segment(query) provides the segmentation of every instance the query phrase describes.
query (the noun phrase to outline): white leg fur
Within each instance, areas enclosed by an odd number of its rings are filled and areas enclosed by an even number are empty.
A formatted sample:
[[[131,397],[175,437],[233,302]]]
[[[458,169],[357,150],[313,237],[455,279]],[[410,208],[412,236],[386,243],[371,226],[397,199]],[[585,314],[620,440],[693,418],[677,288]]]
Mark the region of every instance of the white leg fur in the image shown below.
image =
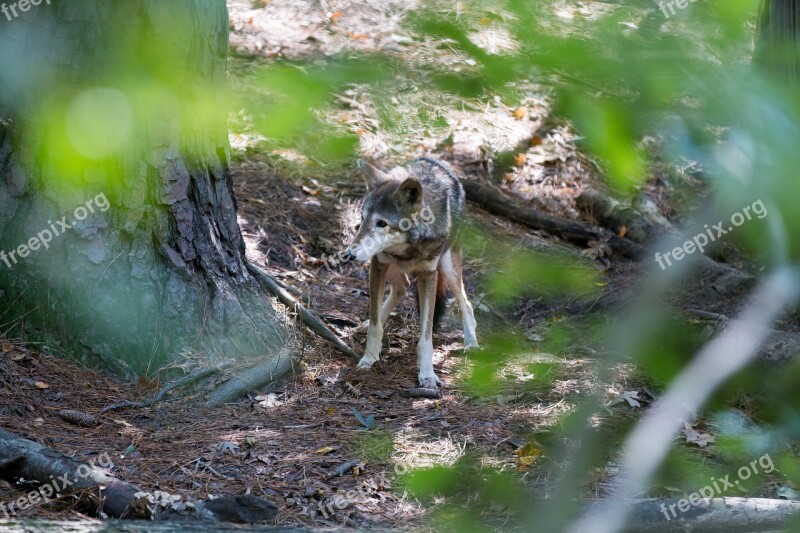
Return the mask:
[[[479,347],[476,332],[476,321],[474,317],[474,310],[467,297],[463,284],[463,280],[459,253],[448,250],[442,257],[440,265],[442,273],[445,277],[446,283],[454,295],[457,301],[461,312],[464,338],[464,349],[467,350]]]
[[[370,369],[379,359],[383,334],[383,322],[380,318],[380,304],[385,288],[388,265],[378,262],[376,258],[373,258],[370,265],[370,296],[369,323],[365,353],[357,366],[360,368]]]

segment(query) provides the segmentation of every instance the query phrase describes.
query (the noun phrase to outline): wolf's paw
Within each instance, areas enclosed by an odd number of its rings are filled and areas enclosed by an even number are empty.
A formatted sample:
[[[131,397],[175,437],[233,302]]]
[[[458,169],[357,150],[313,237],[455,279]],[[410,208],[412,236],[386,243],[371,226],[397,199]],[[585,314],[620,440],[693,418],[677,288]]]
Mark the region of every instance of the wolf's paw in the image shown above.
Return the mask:
[[[365,369],[370,369],[379,359],[375,357],[370,354],[365,354],[361,359],[357,365],[358,368]]]
[[[441,381],[432,371],[429,373],[420,373],[419,378],[420,387],[427,389],[437,389],[441,385]]]

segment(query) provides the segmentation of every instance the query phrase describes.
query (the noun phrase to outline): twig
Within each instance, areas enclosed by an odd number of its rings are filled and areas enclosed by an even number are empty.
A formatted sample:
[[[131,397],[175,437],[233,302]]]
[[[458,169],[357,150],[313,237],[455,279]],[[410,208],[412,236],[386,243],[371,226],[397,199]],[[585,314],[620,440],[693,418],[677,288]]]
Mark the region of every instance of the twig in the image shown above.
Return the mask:
[[[213,367],[205,368],[173,381],[167,384],[155,394],[153,398],[149,398],[138,402],[128,401],[110,405],[101,410],[99,414],[104,414],[111,411],[128,408],[143,408],[151,406],[155,403],[162,400],[169,391],[189,385],[215,374],[233,365],[233,362],[229,361]]]
[[[361,461],[356,459],[347,462],[341,465],[335,469],[330,473],[326,475],[326,481],[336,477],[342,476],[349,471],[361,464]]]
[[[722,322],[730,319],[726,316],[721,314],[699,310],[693,309],[687,309],[687,312],[700,318],[711,320],[720,321]]]
[[[253,275],[273,294],[285,305],[296,310],[301,319],[310,329],[318,334],[322,338],[340,351],[346,354],[356,361],[360,361],[360,356],[358,355],[320,319],[313,314],[287,291],[281,287],[277,280],[253,264],[249,264],[248,268]]]
[[[438,399],[442,397],[442,393],[440,389],[414,388],[408,388],[401,391],[400,394],[401,396],[409,398],[423,398]]]

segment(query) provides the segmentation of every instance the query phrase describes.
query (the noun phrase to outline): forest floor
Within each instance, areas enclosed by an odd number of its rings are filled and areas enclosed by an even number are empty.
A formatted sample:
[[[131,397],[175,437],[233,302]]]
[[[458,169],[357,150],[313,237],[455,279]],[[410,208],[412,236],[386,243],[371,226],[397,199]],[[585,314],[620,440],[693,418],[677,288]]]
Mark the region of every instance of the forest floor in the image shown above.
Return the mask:
[[[442,399],[408,399],[398,393],[416,383],[415,346],[418,334],[415,305],[410,294],[388,321],[380,369],[357,372],[352,361],[306,331],[301,336],[304,359],[295,377],[280,386],[220,408],[197,407],[200,395],[102,415],[96,428],[79,428],[59,418],[58,412],[68,408],[96,415],[110,403],[145,398],[160,386],[156,379],[127,384],[11,339],[0,340],[0,426],[84,460],[110,453],[113,474],[146,490],[164,490],[191,499],[248,492],[270,499],[280,508],[276,523],[283,526],[429,528],[426,518],[444,501],[418,501],[403,485],[403,474],[416,468],[453,465],[466,454],[478,458],[478,465],[513,473],[538,499],[550,496],[560,467],[540,443],[580,399],[597,392],[607,397],[606,423],[626,428],[657,394],[632,365],[620,364],[609,381],[597,380],[595,347],[584,342],[585,321],[596,307],[608,307],[637,288],[639,264],[578,248],[470,206],[465,259],[465,283],[476,312],[479,335],[509,338],[521,355],[496,362],[497,387],[487,392],[472,377],[471,358],[462,353],[459,315],[452,301],[443,329],[434,336],[436,373],[443,379]],[[341,250],[358,222],[356,205],[366,191],[354,167],[328,163],[312,151],[276,145],[254,133],[251,113],[270,100],[257,86],[258,66],[275,58],[314,61],[345,51],[393,53],[407,61],[461,61],[445,57],[441,43],[417,41],[401,21],[418,4],[413,0],[330,2],[231,0],[231,85],[243,105],[232,117],[233,177],[249,259],[297,291],[308,308],[323,319],[358,352],[364,350],[365,334],[353,331],[368,315],[367,268],[351,262],[327,269],[322,257]],[[515,102],[493,98],[471,101],[422,92],[399,81],[393,100],[394,128],[384,127],[386,113],[363,86],[351,86],[320,112],[330,122],[359,135],[361,157],[387,165],[430,154],[448,160],[470,178],[488,180],[545,213],[594,224],[593,216],[576,208],[575,199],[587,187],[603,189],[597,165],[581,152],[579,138],[567,124],[551,115],[546,90],[533,83],[521,84]],[[520,250],[573,258],[595,274],[596,286],[590,296],[527,295],[498,306],[499,278],[517,276],[510,252]],[[673,218],[675,200],[690,177],[672,175],[655,167],[641,190],[666,218]],[[69,499],[30,509],[22,515],[65,519],[86,518],[86,510]],[[591,474],[585,497],[602,497],[617,467],[610,457],[606,466]],[[478,512],[501,531],[507,517],[504,502],[496,500]],[[500,28],[485,32],[483,46],[499,48],[513,45]],[[613,11],[612,3],[563,4],[565,10]],[[26,488],[0,483],[0,502],[15,500]],[[500,177],[491,166],[496,153],[514,156]],[[355,459],[360,465],[342,476],[328,477],[338,466]],[[713,460],[715,451],[683,442],[689,452]],[[650,494],[677,495],[695,487],[658,487]],[[750,495],[772,495],[776,481],[751,489]],[[328,503],[347,493],[348,504],[342,509]],[[364,428],[357,416],[374,418],[374,428]],[[727,314],[728,307],[708,310]]]

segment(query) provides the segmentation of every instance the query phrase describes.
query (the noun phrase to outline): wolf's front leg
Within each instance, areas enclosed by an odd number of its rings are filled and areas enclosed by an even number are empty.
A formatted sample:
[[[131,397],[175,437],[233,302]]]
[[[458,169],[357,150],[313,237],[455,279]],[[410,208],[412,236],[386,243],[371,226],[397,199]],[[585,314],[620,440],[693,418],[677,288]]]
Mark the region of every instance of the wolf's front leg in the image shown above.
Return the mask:
[[[379,359],[383,334],[383,325],[380,315],[381,306],[383,295],[385,291],[386,277],[389,265],[385,264],[379,262],[376,257],[372,257],[370,264],[370,289],[369,324],[367,336],[367,343],[365,353],[357,366],[360,368],[370,369]]]
[[[432,340],[433,324],[433,314],[435,305],[438,271],[419,273],[418,280],[418,286],[420,317],[420,337],[417,348],[420,387],[434,389],[442,383],[434,372],[432,359],[433,355],[433,344]]]

